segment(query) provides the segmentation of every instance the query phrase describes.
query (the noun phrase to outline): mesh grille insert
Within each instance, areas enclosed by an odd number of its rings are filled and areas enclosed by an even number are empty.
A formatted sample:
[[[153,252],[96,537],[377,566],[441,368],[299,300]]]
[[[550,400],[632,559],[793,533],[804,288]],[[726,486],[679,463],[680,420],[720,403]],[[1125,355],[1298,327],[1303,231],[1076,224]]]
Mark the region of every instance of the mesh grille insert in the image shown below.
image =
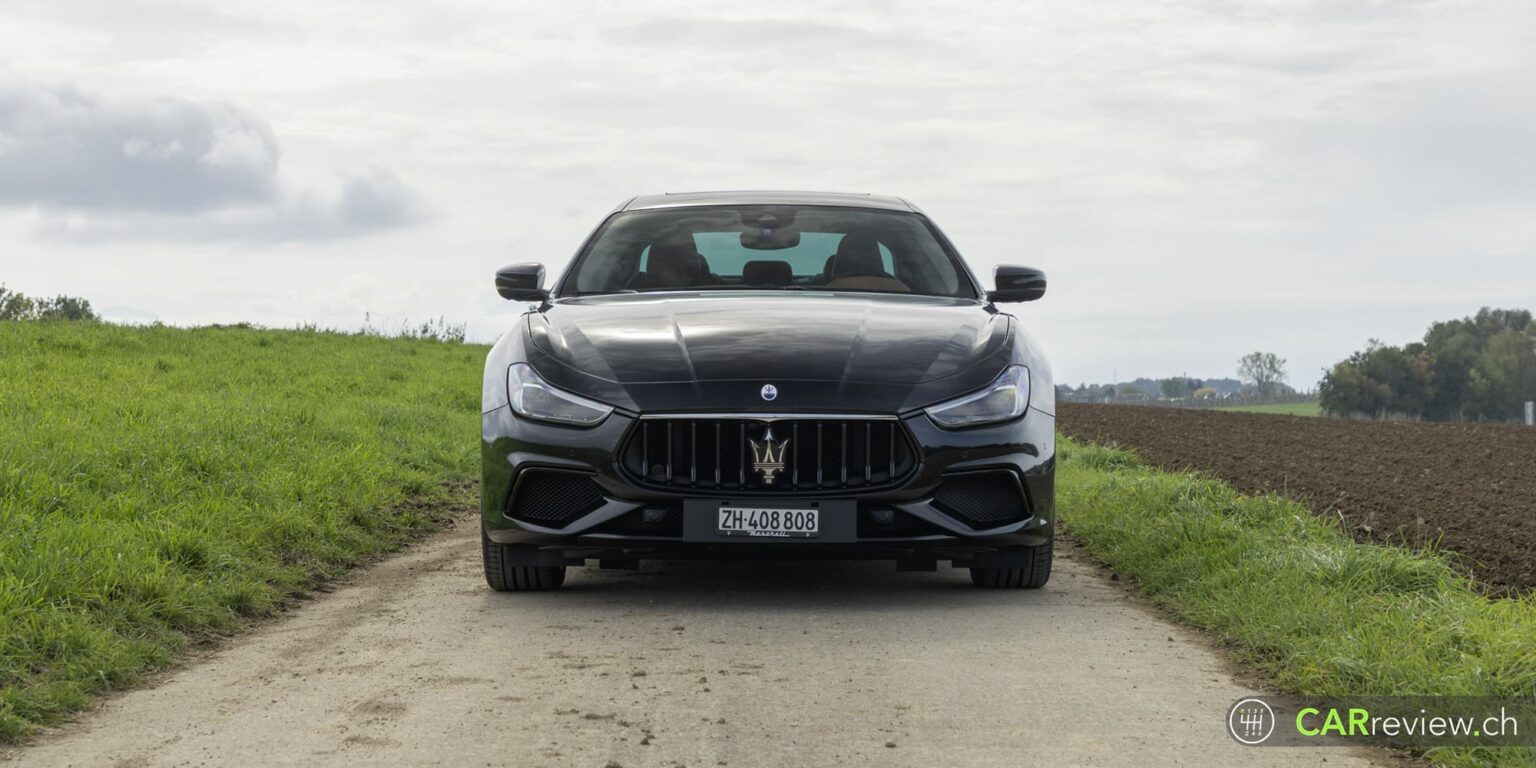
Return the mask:
[[[947,513],[975,528],[995,527],[1023,519],[1029,515],[1027,505],[1020,492],[1018,483],[1013,474],[1004,470],[952,476],[943,481],[934,497],[934,504]]]
[[[508,516],[550,526],[560,526],[596,509],[604,503],[600,489],[592,478],[583,474],[555,470],[529,469],[521,473],[509,505]]]

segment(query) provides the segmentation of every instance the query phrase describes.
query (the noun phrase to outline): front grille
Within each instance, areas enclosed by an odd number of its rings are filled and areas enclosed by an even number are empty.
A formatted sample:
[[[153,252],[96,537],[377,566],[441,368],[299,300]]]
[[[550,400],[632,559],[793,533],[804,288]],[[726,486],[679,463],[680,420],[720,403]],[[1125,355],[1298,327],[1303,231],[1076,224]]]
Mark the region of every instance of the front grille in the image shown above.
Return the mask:
[[[520,472],[508,506],[508,516],[551,527],[560,527],[600,507],[605,502],[601,490],[590,476],[577,472],[532,468]]]
[[[954,475],[945,478],[936,492],[933,503],[944,512],[977,529],[997,527],[1029,517],[1028,507],[1015,474],[1005,470],[998,470]]]
[[[875,490],[899,485],[917,466],[916,452],[904,426],[896,419],[801,418],[765,420],[744,418],[670,418],[642,419],[632,428],[621,454],[621,466],[632,482],[646,487],[684,491],[726,491],[743,494],[785,494]],[[777,472],[764,465],[782,463]]]

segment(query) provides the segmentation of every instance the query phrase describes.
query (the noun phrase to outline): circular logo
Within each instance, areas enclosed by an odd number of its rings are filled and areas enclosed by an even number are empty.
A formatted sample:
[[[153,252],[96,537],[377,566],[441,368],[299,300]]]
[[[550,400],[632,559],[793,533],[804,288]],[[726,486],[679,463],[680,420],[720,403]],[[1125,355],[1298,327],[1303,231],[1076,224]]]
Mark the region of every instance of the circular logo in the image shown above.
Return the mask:
[[[1270,738],[1275,728],[1275,715],[1269,705],[1260,699],[1250,698],[1236,702],[1229,711],[1228,721],[1229,733],[1239,742],[1246,745],[1258,745]]]
[[[771,401],[777,398],[778,391],[775,385],[771,384],[765,384],[762,388],[760,392],[762,399],[766,401]]]

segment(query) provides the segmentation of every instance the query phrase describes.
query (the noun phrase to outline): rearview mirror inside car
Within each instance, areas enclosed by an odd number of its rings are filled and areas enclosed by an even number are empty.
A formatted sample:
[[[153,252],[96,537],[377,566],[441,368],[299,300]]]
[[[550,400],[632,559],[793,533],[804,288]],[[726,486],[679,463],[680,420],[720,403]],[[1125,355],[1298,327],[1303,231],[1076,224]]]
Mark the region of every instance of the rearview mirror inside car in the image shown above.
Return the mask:
[[[791,248],[798,246],[800,242],[800,232],[796,229],[786,227],[782,228],[768,228],[748,229],[743,231],[740,238],[741,247],[752,250],[777,250]]]
[[[988,300],[995,303],[1032,301],[1041,298],[1045,293],[1047,285],[1046,277],[1043,271],[1028,267],[1004,265],[995,268],[994,277],[996,289],[987,293]]]
[[[499,294],[505,299],[517,301],[541,301],[549,295],[542,287],[545,271],[541,263],[523,263],[504,267],[496,272],[496,287]]]

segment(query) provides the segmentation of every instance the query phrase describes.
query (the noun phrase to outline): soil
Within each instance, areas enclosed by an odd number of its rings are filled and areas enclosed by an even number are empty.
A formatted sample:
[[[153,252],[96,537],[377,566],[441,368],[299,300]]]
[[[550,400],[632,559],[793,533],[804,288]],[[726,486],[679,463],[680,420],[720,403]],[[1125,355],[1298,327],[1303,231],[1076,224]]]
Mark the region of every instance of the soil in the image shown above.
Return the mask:
[[[1536,428],[1511,425],[1372,422],[1262,414],[1147,407],[1062,403],[1058,411],[1059,430],[1075,439],[1114,443],[1133,450],[1143,459],[1161,468],[1206,471],[1247,492],[1275,492],[1300,500],[1316,514],[1340,518],[1357,539],[1413,546],[1430,544],[1457,555],[1478,580],[1500,592],[1536,591]]]

